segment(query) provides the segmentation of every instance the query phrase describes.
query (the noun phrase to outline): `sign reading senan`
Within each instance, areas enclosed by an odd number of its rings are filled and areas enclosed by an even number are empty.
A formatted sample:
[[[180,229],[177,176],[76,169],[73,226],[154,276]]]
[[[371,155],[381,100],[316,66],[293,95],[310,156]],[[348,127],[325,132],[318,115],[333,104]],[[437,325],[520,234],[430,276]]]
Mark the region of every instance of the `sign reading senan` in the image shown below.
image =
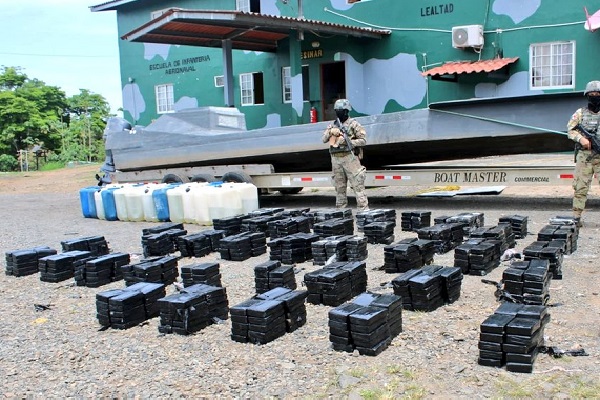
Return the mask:
[[[302,51],[301,54],[301,59],[323,58],[323,50],[321,49],[316,49],[314,50],[310,50]]]

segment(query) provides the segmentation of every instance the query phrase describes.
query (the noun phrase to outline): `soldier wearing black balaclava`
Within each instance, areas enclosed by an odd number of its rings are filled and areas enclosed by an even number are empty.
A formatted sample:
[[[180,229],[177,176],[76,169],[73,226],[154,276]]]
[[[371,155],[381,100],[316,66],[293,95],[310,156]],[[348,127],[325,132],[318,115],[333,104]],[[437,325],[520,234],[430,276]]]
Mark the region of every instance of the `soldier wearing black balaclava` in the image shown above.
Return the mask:
[[[347,186],[349,182],[352,187],[356,196],[357,207],[359,211],[368,211],[368,200],[365,191],[364,183],[366,175],[366,169],[361,163],[363,148],[366,144],[366,131],[359,122],[348,116],[351,109],[350,102],[346,99],[338,99],[333,106],[337,119],[327,127],[322,137],[323,143],[329,143],[329,150],[331,157],[334,184],[336,192],[336,208],[344,208],[348,207],[347,192]]]
[[[594,174],[600,177],[600,153],[594,148],[592,139],[597,140],[600,144],[600,136],[598,130],[600,123],[600,81],[590,81],[586,86],[584,93],[587,99],[587,107],[580,108],[573,114],[567,125],[568,137],[577,143],[575,177],[573,183],[574,194],[573,201],[573,216],[579,226],[582,226],[581,218],[587,201],[587,197]]]

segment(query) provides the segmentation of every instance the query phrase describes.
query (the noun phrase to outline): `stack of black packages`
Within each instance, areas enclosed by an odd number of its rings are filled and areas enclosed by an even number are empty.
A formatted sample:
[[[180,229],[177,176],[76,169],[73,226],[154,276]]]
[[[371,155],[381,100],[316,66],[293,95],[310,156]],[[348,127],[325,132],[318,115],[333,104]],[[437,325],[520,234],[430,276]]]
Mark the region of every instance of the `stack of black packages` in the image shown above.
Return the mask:
[[[332,236],[313,242],[311,248],[314,265],[325,265],[328,260],[332,259],[336,261],[360,261],[364,260],[368,257],[367,238],[354,235],[343,235],[339,236]]]
[[[499,223],[507,223],[511,225],[515,238],[521,239],[526,237],[528,229],[528,217],[519,215],[510,215],[506,216],[499,217]]]
[[[544,342],[544,329],[550,319],[550,315],[544,305],[526,305],[504,302],[496,311],[482,322],[480,326],[479,356],[478,363],[485,366],[500,367],[505,366],[507,371],[529,373],[533,372],[533,365],[538,354],[539,348]]]
[[[422,269],[413,269],[403,273],[397,277],[392,280],[392,285],[394,293],[400,297],[402,301],[402,306],[404,309],[413,311],[414,309],[412,304],[411,293],[409,284],[409,280],[414,277],[422,273]]]
[[[201,257],[205,256],[209,254],[213,251],[210,237],[202,232],[198,232],[200,233],[196,233],[178,237],[178,248],[182,257]]]
[[[181,266],[181,276],[184,287],[188,287],[200,283],[212,286],[222,287],[220,269],[219,263],[215,262],[207,262],[205,263],[195,264],[191,265]]]
[[[371,210],[361,211],[357,212],[356,217],[356,222],[358,232],[363,232],[365,225],[375,222],[396,222],[396,210],[392,209],[373,209]]]
[[[235,234],[221,238],[219,252],[222,260],[243,261],[252,257],[252,245],[250,237],[245,234]],[[265,242],[266,244],[266,237]]]
[[[245,215],[243,219],[264,216],[270,216],[286,214],[285,216],[293,216],[288,213],[287,214],[285,209],[281,207],[274,207],[272,208],[262,208],[255,210],[251,211]],[[301,214],[297,214],[295,215],[299,215]],[[242,224],[243,226],[243,222],[242,220]]]
[[[168,231],[158,233],[146,234],[142,236],[142,243],[143,253],[144,257],[163,256],[170,254],[175,252],[175,246],[173,241]]]
[[[324,210],[310,211],[304,214],[313,220],[313,224],[326,221],[332,219],[341,219],[352,218],[352,209],[322,209]]]
[[[320,222],[315,222],[313,225],[313,232],[323,238],[332,236],[349,235],[354,235],[354,225],[353,220],[350,216],[349,218],[336,218],[327,220]]]
[[[249,258],[258,256],[266,253],[266,249],[267,247],[265,234],[261,232],[244,232],[242,233],[224,237],[220,241],[220,245],[219,252],[222,259],[236,261],[243,261]]]
[[[394,244],[388,245],[384,247],[384,268],[387,273],[405,272],[411,269],[419,268],[433,262],[435,251],[434,242],[430,240],[411,238],[406,238]]]
[[[388,347],[394,337],[402,331],[402,306],[400,297],[392,294],[379,294],[363,293],[351,302],[341,305],[329,311],[329,338],[334,350],[350,352],[357,350],[361,355],[376,356]]]
[[[337,306],[365,291],[367,284],[366,262],[362,261],[350,261],[346,262],[335,262],[321,269],[304,274],[304,283],[308,291],[308,301],[312,304],[322,304],[332,306]]]
[[[40,275],[40,281],[54,283],[63,281],[74,277],[75,271],[74,261],[75,259],[74,253],[86,253],[86,260],[92,257],[91,256],[90,252],[74,251],[67,252],[51,255],[41,258],[38,263]]]
[[[442,267],[440,266],[427,266],[427,273],[422,270],[421,274],[415,276],[408,280],[408,284],[410,292],[410,297],[412,304],[412,309],[416,311],[432,311],[438,308],[444,304],[444,300],[442,296],[442,279],[440,275],[435,273]]]
[[[479,212],[465,212],[451,216],[446,219],[445,223],[457,223],[462,225],[464,233],[464,236],[468,236],[469,233],[472,229],[484,226],[484,214]]]
[[[297,233],[310,233],[311,221],[309,217],[305,216],[296,216],[294,217],[280,218],[268,222],[268,231],[271,239],[285,237]]]
[[[95,288],[123,279],[121,270],[122,266],[127,265],[130,261],[130,256],[126,253],[113,253],[98,257],[92,257],[90,252],[84,251],[73,251],[63,254],[68,254],[73,257],[74,275],[76,286],[83,286]]]
[[[577,247],[576,226],[566,225],[554,225],[550,224],[541,228],[537,235],[537,241],[560,241],[564,243],[564,254],[572,254]]]
[[[92,236],[83,238],[64,240],[66,241],[61,241],[62,250],[65,252],[77,250],[82,251],[89,251],[92,256],[97,256],[104,255],[109,253],[109,247],[107,242],[103,236]]]
[[[574,217],[557,216],[549,219],[549,223],[552,225],[557,225],[566,230],[567,230],[573,233],[570,236],[571,240],[570,253],[565,253],[568,254],[575,252],[577,248],[577,244],[579,233],[579,227],[577,222]]]
[[[394,233],[394,229],[396,225],[396,221],[386,221],[382,222],[372,222],[364,226],[363,229],[364,234],[367,238],[368,243],[377,244],[391,244],[395,239]]]
[[[401,227],[402,231],[415,231],[418,229],[431,226],[431,211],[408,211],[401,213]]]
[[[241,232],[260,232],[264,233],[266,237],[270,237],[269,227],[269,223],[278,220],[285,218],[280,215],[261,215],[242,219]]]
[[[483,276],[488,274],[500,265],[500,242],[496,240],[492,240],[480,238],[472,238],[467,240],[462,244],[458,246],[454,249],[454,266],[460,268],[464,274]]]
[[[298,291],[280,287],[263,293],[230,308],[232,327],[231,340],[243,343],[266,344],[282,336],[287,332],[292,332],[305,324],[306,320],[306,311],[305,300],[307,295],[305,291]]]
[[[160,316],[160,324],[157,330],[161,333],[168,334],[175,333],[183,335],[191,334],[200,330],[220,320],[226,320],[228,317],[228,301],[225,288],[212,286],[200,283],[185,288],[179,293],[170,295],[159,300]]]
[[[125,282],[127,286],[140,282],[162,283],[166,285],[174,283],[179,275],[178,262],[177,257],[171,256],[167,256],[161,257],[157,256],[144,259],[135,264],[122,265],[121,269]]]
[[[367,245],[368,241],[366,237],[356,236],[357,235],[349,237],[346,241],[346,256],[348,261],[362,261],[368,259],[368,252]]]
[[[225,231],[225,236],[229,236],[238,234],[241,232],[242,220],[246,217],[243,215],[238,215],[234,216],[221,218],[217,218],[213,219],[213,226],[215,230],[220,230]]]
[[[408,310],[425,311],[432,311],[444,304],[449,304],[454,302],[460,297],[460,293],[463,276],[460,268],[454,267],[446,267],[432,265],[417,269],[410,270],[400,275],[392,280],[392,284],[394,293],[402,298],[403,307]]]
[[[462,223],[445,223],[443,224],[436,224],[430,227],[421,228],[416,231],[419,239],[433,240],[437,254],[442,254],[446,253],[461,244],[462,244],[464,235]]]
[[[269,256],[270,260],[278,260],[285,264],[295,264],[304,262],[308,260],[312,259],[312,243],[313,243],[319,240],[319,235],[308,233],[297,233],[281,238],[277,238],[269,241],[268,246],[270,248],[270,252]]]
[[[290,289],[296,289],[297,285],[296,283],[293,265],[282,265],[280,261],[271,260],[254,266],[255,280],[255,285],[256,293],[264,293],[270,290],[280,287],[284,287]]]
[[[117,329],[127,329],[137,325],[149,319],[159,316],[159,299],[165,297],[165,285],[156,283],[140,283],[121,289],[113,289],[96,294],[97,318],[101,326]]]
[[[503,288],[505,296],[518,303],[541,305],[547,304],[549,297],[549,292],[550,282],[552,278],[549,261],[545,259],[533,259],[525,261],[516,261],[503,271]]]
[[[509,248],[514,248],[516,244],[515,237],[510,224],[505,223],[490,227],[491,226],[470,229],[469,238],[478,238],[485,239],[488,241],[498,241],[499,245],[499,253],[502,254]]]
[[[6,267],[5,272],[6,275],[20,277],[34,274],[39,271],[39,260],[47,256],[58,254],[56,250],[46,246],[42,246],[29,249],[24,249],[5,252]]]
[[[225,237],[225,231],[221,230],[209,229],[211,230],[205,230],[201,232],[202,234],[207,236],[210,240],[211,246],[211,252],[215,252],[219,251],[221,239]]]
[[[560,280],[563,277],[562,272],[562,264],[564,256],[565,242],[561,240],[555,240],[551,241],[534,241],[523,249],[523,259],[526,261],[536,259],[543,259],[549,261],[549,269],[552,274],[552,279]]]

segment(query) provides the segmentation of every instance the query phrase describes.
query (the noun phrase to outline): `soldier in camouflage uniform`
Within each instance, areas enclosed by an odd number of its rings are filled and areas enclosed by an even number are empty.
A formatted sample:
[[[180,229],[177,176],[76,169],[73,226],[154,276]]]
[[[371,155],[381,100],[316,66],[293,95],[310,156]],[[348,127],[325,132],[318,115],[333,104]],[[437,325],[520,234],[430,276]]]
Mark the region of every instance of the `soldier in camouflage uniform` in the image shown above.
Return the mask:
[[[581,216],[586,204],[587,197],[594,174],[600,174],[600,155],[592,149],[591,143],[577,127],[583,127],[586,131],[599,136],[598,128],[600,123],[600,81],[591,81],[586,86],[584,93],[588,101],[587,107],[578,109],[572,116],[567,125],[568,137],[577,143],[575,177],[573,183],[574,194],[573,203],[573,215],[580,227],[581,225]]]
[[[348,207],[347,192],[348,181],[355,192],[358,210],[363,211],[368,210],[368,200],[365,191],[364,183],[366,175],[366,168],[361,165],[362,153],[362,147],[366,145],[366,132],[362,125],[354,119],[349,117],[351,106],[347,99],[339,99],[334,104],[337,120],[328,126],[322,137],[323,143],[329,143],[329,150],[331,157],[333,176],[336,192],[336,208],[344,208]],[[350,148],[343,134],[343,130],[347,131],[347,136],[352,148]]]

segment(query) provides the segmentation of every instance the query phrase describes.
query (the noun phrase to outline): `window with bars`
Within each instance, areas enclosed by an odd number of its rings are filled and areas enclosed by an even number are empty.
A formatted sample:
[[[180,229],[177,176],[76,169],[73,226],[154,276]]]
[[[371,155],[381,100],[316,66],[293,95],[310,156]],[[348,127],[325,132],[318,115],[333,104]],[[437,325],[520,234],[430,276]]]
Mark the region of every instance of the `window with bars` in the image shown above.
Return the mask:
[[[292,100],[291,75],[291,67],[282,67],[282,98],[284,103],[290,103]],[[302,66],[303,92],[303,101],[309,101],[309,70],[308,65]]]
[[[565,42],[557,42],[533,44],[530,45],[530,75],[531,89],[551,89],[574,88],[575,54],[575,44],[570,40]]]
[[[263,72],[257,72],[253,73],[240,74],[241,105],[247,105],[264,104],[264,97],[263,76]]]
[[[174,103],[173,84],[164,84],[155,86],[155,90],[157,109],[158,114],[173,112],[174,108]]]

